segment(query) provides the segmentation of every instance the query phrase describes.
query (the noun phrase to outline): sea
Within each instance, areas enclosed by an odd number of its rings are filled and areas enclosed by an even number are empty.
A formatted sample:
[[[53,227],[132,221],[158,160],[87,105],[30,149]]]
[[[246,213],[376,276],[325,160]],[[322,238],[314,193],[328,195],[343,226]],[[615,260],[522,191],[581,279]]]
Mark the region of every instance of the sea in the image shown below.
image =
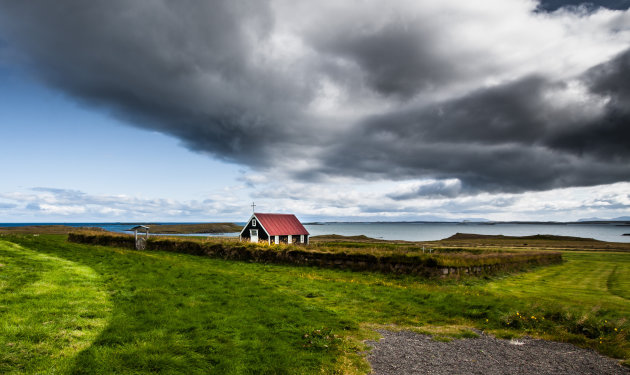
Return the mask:
[[[604,241],[617,242],[630,242],[630,233],[630,222],[580,223],[490,223],[464,222],[458,223],[440,222],[325,222],[323,223],[308,223],[304,225],[312,236],[334,234],[350,236],[363,235],[377,239],[415,241],[431,241],[447,238],[457,233],[464,233],[513,236],[526,236],[540,234],[591,238]],[[0,223],[0,227],[35,225],[64,225],[80,227],[99,227],[109,231],[116,232],[130,233],[129,229],[138,223]],[[238,236],[238,233],[202,233],[200,234],[188,234],[188,236]],[[153,224],[197,224],[191,223],[157,222]],[[241,225],[245,223],[235,223]]]

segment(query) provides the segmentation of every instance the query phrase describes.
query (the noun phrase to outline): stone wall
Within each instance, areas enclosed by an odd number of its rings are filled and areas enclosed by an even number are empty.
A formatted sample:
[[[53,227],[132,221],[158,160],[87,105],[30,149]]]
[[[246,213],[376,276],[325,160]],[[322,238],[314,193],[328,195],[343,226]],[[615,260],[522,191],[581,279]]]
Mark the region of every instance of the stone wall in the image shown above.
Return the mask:
[[[469,276],[489,275],[504,272],[519,271],[535,266],[562,262],[562,255],[556,252],[522,253],[516,253],[504,259],[494,260],[494,264],[480,264],[456,267],[441,265],[440,260],[435,254],[389,255],[378,256],[371,254],[349,253],[334,253],[311,251],[306,248],[297,246],[271,247],[248,243],[234,242],[219,243],[184,240],[163,239],[164,238],[149,238],[146,244],[146,250],[165,251],[226,259],[265,263],[291,264],[329,268],[346,269],[357,271],[372,271],[385,273],[408,274],[437,278],[455,278]],[[67,240],[71,242],[98,245],[134,248],[134,236],[116,235],[71,233]]]

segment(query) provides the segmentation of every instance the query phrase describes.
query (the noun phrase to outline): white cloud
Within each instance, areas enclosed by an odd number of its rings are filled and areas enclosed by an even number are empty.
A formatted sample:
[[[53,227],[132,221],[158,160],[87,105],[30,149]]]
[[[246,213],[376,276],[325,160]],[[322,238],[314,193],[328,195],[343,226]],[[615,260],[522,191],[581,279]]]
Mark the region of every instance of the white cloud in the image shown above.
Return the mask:
[[[223,198],[216,201],[210,198],[201,202],[194,200],[183,202],[171,199],[150,199],[125,195],[95,195],[73,190],[50,188],[36,188],[26,191],[0,193],[0,198],[6,200],[8,209],[4,210],[0,206],[0,220],[9,222],[18,221],[110,221],[151,220],[149,221],[218,220],[223,219],[236,220],[245,214],[244,204],[226,191],[217,195]]]
[[[294,213],[306,220],[365,220],[372,221],[393,220],[423,220],[481,218],[500,221],[521,220],[552,221],[572,221],[587,217],[611,218],[630,215],[630,183],[621,183],[591,187],[558,189],[542,192],[531,192],[516,194],[492,194],[486,193],[448,197],[433,194],[436,188],[438,192],[458,186],[457,181],[436,181],[366,182],[361,180],[314,184],[293,182],[287,180],[266,182],[247,189],[249,195],[233,195],[225,191],[217,194],[216,199],[181,201],[169,199],[146,199],[124,195],[93,195],[76,191],[40,188],[28,191],[1,193],[0,221],[131,221],[136,220],[159,221],[244,221],[250,213],[252,200],[256,202],[258,212],[283,212]],[[432,193],[427,196],[417,193],[427,187]]]

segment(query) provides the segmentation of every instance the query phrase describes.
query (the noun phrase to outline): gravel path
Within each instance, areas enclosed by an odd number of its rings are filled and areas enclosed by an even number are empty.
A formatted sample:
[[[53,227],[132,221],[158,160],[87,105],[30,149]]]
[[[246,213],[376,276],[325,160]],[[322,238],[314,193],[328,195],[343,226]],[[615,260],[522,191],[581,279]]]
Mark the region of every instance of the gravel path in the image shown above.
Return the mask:
[[[368,359],[372,366],[374,375],[433,374],[482,374],[486,375],[505,374],[539,375],[548,374],[569,374],[573,375],[592,374],[630,374],[630,370],[618,364],[616,360],[600,355],[593,351],[576,347],[570,344],[534,339],[504,340],[485,335],[472,339],[459,339],[448,342],[435,341],[429,336],[406,331],[395,332],[379,330],[383,338],[377,342],[367,342],[373,348],[368,355]]]

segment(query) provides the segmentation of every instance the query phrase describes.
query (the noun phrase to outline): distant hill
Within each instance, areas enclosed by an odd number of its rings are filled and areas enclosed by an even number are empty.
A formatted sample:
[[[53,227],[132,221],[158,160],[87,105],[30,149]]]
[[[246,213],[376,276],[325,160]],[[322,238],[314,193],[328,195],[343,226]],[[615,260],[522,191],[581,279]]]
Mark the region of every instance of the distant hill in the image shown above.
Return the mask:
[[[149,231],[150,233],[165,234],[185,234],[208,233],[228,233],[241,232],[242,226],[232,223],[203,223],[201,224],[159,224],[147,225],[150,227]]]
[[[595,217],[587,218],[583,218],[576,221],[578,222],[585,222],[604,221],[630,221],[630,216],[620,216],[622,217],[618,217],[610,219],[606,219]]]
[[[325,223],[395,223],[491,223],[492,221],[485,218],[448,218],[430,215],[417,215],[419,216],[401,218],[397,220],[383,221],[374,221],[374,219],[358,218],[341,218],[337,220],[325,220],[327,219],[302,222],[306,225],[322,225]]]
[[[96,227],[81,227],[62,225],[29,225],[27,226],[22,226],[0,227],[0,233],[13,234],[66,234],[74,232],[82,232],[87,231],[92,232],[96,231],[101,232],[105,232],[104,228]]]

